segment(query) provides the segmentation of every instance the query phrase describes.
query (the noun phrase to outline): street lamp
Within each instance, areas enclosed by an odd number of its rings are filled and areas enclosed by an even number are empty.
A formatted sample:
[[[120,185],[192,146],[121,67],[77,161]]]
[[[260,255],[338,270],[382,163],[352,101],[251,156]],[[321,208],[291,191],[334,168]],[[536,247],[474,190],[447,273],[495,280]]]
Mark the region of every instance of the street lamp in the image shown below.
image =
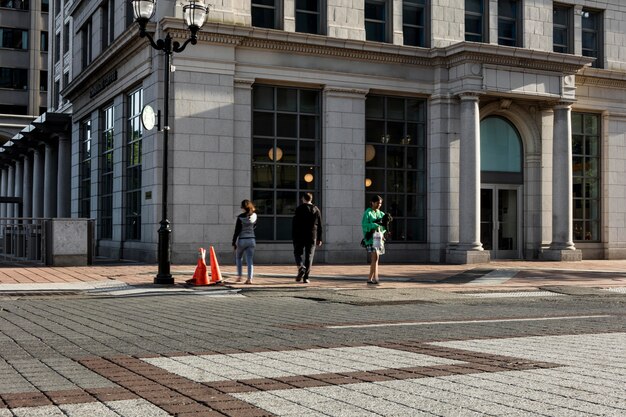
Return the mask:
[[[167,216],[168,172],[168,138],[170,129],[169,122],[169,97],[171,62],[173,54],[182,52],[189,43],[196,45],[198,32],[205,22],[209,9],[202,0],[188,0],[183,7],[183,16],[191,35],[182,45],[178,41],[173,41],[168,32],[165,38],[156,40],[146,30],[146,25],[153,16],[155,12],[157,0],[129,0],[132,4],[135,20],[139,25],[140,37],[147,37],[154,49],[163,51],[165,59],[164,74],[164,83],[163,136],[164,145],[163,150],[162,196],[162,218],[158,232],[158,272],[154,280],[154,284],[173,284],[174,280],[170,272],[171,262],[170,246],[171,228]]]

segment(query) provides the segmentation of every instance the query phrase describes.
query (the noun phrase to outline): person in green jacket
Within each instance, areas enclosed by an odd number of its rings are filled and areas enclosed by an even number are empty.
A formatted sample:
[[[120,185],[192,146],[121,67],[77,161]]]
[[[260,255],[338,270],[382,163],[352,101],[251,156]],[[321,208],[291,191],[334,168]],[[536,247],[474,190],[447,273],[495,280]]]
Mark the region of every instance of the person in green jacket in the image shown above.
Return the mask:
[[[379,231],[384,234],[386,230],[382,223],[385,213],[379,208],[381,208],[383,200],[381,196],[377,195],[370,200],[370,207],[365,210],[362,219],[362,229],[364,236],[364,242],[366,250],[371,256],[370,270],[367,283],[375,285],[379,284],[378,275],[378,263],[380,255],[384,253],[384,249],[382,248],[377,249],[373,247],[373,235],[375,231]]]

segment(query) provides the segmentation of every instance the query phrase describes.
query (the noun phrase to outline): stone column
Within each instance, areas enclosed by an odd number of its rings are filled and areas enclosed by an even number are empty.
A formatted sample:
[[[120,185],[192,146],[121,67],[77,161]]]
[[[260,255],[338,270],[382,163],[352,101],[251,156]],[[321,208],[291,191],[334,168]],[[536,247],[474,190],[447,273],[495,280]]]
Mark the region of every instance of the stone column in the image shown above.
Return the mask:
[[[572,153],[571,130],[571,105],[567,103],[561,103],[554,107],[553,159],[552,172],[553,176],[552,189],[552,241],[548,249],[542,253],[542,258],[547,260],[570,261],[582,260],[581,251],[575,249],[573,241],[573,208],[572,179]]]
[[[33,200],[32,195],[33,191],[32,172],[32,160],[30,154],[25,154],[23,162],[23,183],[22,187],[23,203],[23,217],[32,217],[32,202]]]
[[[21,159],[17,159],[15,163],[15,173],[14,196],[16,197],[23,197],[23,163]],[[15,204],[14,207],[14,217],[23,217],[23,203],[22,206],[22,211],[19,210],[19,205]]]
[[[60,136],[58,144],[58,159],[57,182],[57,203],[56,207],[57,213],[57,217],[66,218],[71,217],[71,193],[70,189],[71,185],[71,146],[69,139],[65,136]]]
[[[7,186],[8,174],[8,170],[5,166],[5,168],[3,168],[1,172],[0,189],[0,196],[5,197],[7,197]],[[4,218],[7,217],[7,204],[1,202],[0,207],[0,217]]]
[[[364,262],[366,253],[358,246],[363,236],[360,223],[362,212],[366,206],[366,187],[364,174],[366,170],[365,113],[367,90],[347,88],[340,86],[326,86],[323,92],[323,120],[322,135],[324,142],[322,149],[322,164],[321,169],[324,174],[323,181],[318,183],[322,196],[323,205],[322,210],[325,230],[324,235],[324,260],[329,263],[352,262]],[[378,188],[380,184],[372,184],[372,186]]]
[[[459,185],[459,244],[450,250],[448,260],[452,263],[474,263],[489,262],[491,253],[484,251],[480,239],[480,143],[479,96],[475,94],[461,94],[460,144]]]
[[[8,171],[6,194],[7,197],[14,197],[15,185],[15,167],[9,164]],[[14,217],[16,209],[14,211],[15,204],[11,203],[7,205],[7,217]]]
[[[35,149],[33,153],[33,187],[32,210],[32,217],[37,218],[43,217],[44,213],[43,207],[44,191],[44,155],[40,149]]]
[[[57,181],[57,161],[55,145],[56,144],[46,143],[45,148],[44,175],[43,209],[43,217],[50,218],[56,217]]]

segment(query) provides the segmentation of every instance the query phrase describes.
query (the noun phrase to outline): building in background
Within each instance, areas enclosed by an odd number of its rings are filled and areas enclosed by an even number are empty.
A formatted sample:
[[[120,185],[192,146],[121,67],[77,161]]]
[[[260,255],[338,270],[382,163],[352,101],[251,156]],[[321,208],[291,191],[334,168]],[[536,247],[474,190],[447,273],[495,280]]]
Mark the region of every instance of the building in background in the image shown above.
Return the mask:
[[[395,220],[384,261],[473,263],[494,259],[626,259],[626,154],[624,146],[626,139],[626,6],[619,0],[532,1],[528,0],[366,0],[349,4],[329,1],[253,0],[213,4],[197,44],[174,56],[170,108],[170,212],[173,262],[194,262],[198,247],[215,246],[225,262],[231,256],[230,239],[241,199],[252,198],[259,209],[257,259],[261,262],[292,262],[291,219],[301,191],[310,191],[324,214],[326,237],[318,257],[327,262],[364,262],[366,253],[359,247],[361,214],[372,195],[380,194]],[[38,181],[52,183],[33,193],[50,215],[96,218],[98,255],[155,262],[160,213],[162,133],[144,129],[139,118],[145,104],[162,110],[164,57],[140,38],[128,2],[120,0],[56,2],[50,7],[56,39],[50,81],[55,87],[49,116],[24,136],[48,135]],[[158,0],[156,19],[148,27],[160,38],[168,34],[183,41],[188,36],[178,2]]]
[[[48,26],[49,5],[48,0],[0,0],[0,144],[5,143],[38,116],[45,112],[47,107],[48,75],[48,53],[50,42]]]

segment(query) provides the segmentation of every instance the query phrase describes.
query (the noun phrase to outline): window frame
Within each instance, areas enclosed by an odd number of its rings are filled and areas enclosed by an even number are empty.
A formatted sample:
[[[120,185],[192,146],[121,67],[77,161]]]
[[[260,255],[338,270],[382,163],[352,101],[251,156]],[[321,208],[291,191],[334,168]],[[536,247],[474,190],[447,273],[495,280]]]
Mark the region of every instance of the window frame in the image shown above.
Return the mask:
[[[314,196],[314,204],[320,206],[322,202],[322,166],[321,162],[322,150],[322,93],[320,89],[262,84],[254,84],[252,92],[252,107],[251,184],[252,198],[257,208],[257,240],[271,242],[282,243],[291,241],[291,223],[293,212],[299,203],[301,192],[311,192]],[[296,96],[295,101],[295,110],[280,107],[281,98],[295,91]],[[303,94],[315,95],[315,110],[308,112],[304,105]],[[295,135],[283,130],[281,120],[292,120]],[[261,94],[260,89],[271,90],[272,97],[265,95],[257,102],[257,94]],[[272,121],[268,131],[266,121],[269,117]],[[271,98],[272,108],[264,106]],[[295,176],[290,180],[290,170]],[[261,127],[257,129],[256,119]],[[307,181],[308,174],[313,175]],[[281,145],[285,151],[280,150]]]
[[[465,17],[464,21],[465,25],[464,40],[469,42],[489,43],[489,26],[488,24],[489,20],[489,0],[478,0],[481,5],[482,9],[482,13],[467,10],[467,4],[468,0],[465,0]],[[480,33],[471,33],[467,31],[468,24],[467,26],[468,17],[472,18],[478,16],[480,19],[480,25],[482,32]],[[468,36],[480,36],[480,40],[472,40],[468,39]]]
[[[391,22],[390,18],[391,14],[390,12],[392,0],[365,0],[364,5],[364,20],[366,41],[389,43]],[[368,5],[382,5],[382,9],[384,13],[383,20],[370,17],[367,15]],[[372,25],[382,26],[382,39],[373,39],[368,36],[368,23],[372,28]]]
[[[604,40],[603,36],[604,26],[603,22],[604,14],[601,10],[583,8],[581,15],[581,44],[582,48],[581,53],[584,56],[596,58],[591,66],[595,68],[603,68],[604,64],[603,62],[604,56]],[[584,43],[585,33],[595,33],[595,48],[593,49],[585,48]],[[593,15],[595,18],[595,26],[593,29],[585,28],[584,19],[588,18]],[[595,54],[591,53],[584,53],[587,51],[595,51]]]
[[[137,241],[141,240],[142,212],[142,162],[143,158],[142,151],[142,142],[144,133],[143,126],[141,122],[141,114],[143,106],[143,88],[137,88],[128,93],[126,97],[127,104],[126,121],[125,160],[124,177],[125,177],[124,204],[124,231],[125,240],[130,241]],[[139,132],[136,138],[134,132]]]
[[[295,10],[295,18],[296,32],[301,33],[317,34],[322,35],[326,34],[325,26],[326,16],[325,17],[326,5],[326,0],[315,0],[317,3],[317,11],[314,11],[306,9],[298,8],[298,0],[295,0],[294,4]],[[317,24],[316,31],[312,32],[298,29],[299,25],[298,24],[299,18],[298,20],[299,15],[313,15],[317,16]]]
[[[498,45],[514,47],[523,47],[523,0],[498,0],[498,13],[497,17],[498,21]],[[515,17],[502,16],[500,13],[500,7],[502,2],[515,3]],[[505,37],[503,36],[500,24],[513,21],[515,33],[513,38]],[[502,40],[508,40],[514,43],[511,45],[506,43]]]
[[[27,51],[29,48],[29,31],[24,29],[16,28],[4,27],[0,27],[0,48],[5,49],[12,49],[18,51]],[[5,33],[11,35],[6,36],[10,42],[6,46],[4,42],[5,40]]]
[[[602,118],[600,114],[582,111],[580,112],[572,112],[572,218],[573,241],[578,242],[600,242],[602,238],[601,227],[602,221]],[[587,132],[586,121],[591,118],[595,119],[596,132]],[[594,202],[597,215],[595,219],[588,216],[587,210],[594,211],[591,208]],[[593,166],[595,161],[595,176],[587,174],[586,166]],[[595,155],[586,151],[593,148],[588,142],[595,138]],[[597,194],[594,198],[587,196],[594,183]],[[576,143],[577,139],[581,141],[582,152],[575,152],[579,148]],[[593,235],[592,223],[595,223],[595,230],[597,236]],[[581,118],[580,123],[574,122],[577,117]],[[583,216],[577,216],[579,208]],[[577,170],[579,164],[583,169]],[[576,131],[577,126],[582,129]],[[582,239],[576,238],[582,235]],[[589,234],[590,238],[585,238]]]
[[[113,190],[114,170],[115,130],[115,108],[112,103],[101,110],[101,121],[102,125],[100,138],[99,155],[100,162],[99,205],[98,209],[99,215],[99,239],[111,240],[113,236]],[[110,165],[109,167],[106,160],[110,157]]]
[[[427,176],[428,172],[427,153],[427,137],[428,131],[427,100],[423,98],[377,94],[369,94],[366,98],[365,131],[364,205],[369,208],[369,202],[374,195],[382,195],[384,211],[389,212],[394,218],[390,229],[392,233],[390,242],[413,243],[426,243],[428,239],[428,219],[427,214],[428,192]],[[391,190],[389,181],[397,177],[402,176],[402,192]],[[398,117],[393,114],[399,108],[389,105],[391,101],[398,103],[402,101],[403,117]],[[382,109],[375,110],[376,115],[372,115],[369,105],[376,105],[375,100],[382,103]],[[390,207],[394,201],[401,201],[400,211]],[[409,225],[412,221],[415,235],[409,239]],[[419,107],[413,112],[409,112],[411,103]],[[401,166],[397,166],[399,153],[400,149],[402,156]],[[409,216],[410,202],[411,198],[414,206]],[[395,135],[401,125],[402,134]],[[411,168],[410,161],[416,166]],[[383,183],[377,185],[377,180]]]
[[[574,10],[573,6],[559,3],[554,3],[553,7],[553,18],[558,10],[566,13],[566,19],[567,21],[565,25],[556,22],[554,18],[553,19],[553,52],[570,54],[574,54],[574,38],[573,34],[574,22]],[[555,33],[557,30],[561,30],[565,32],[566,44],[557,44],[555,39],[556,39]],[[561,50],[556,50],[560,48]]]
[[[0,89],[6,89],[24,91],[29,88],[28,81],[28,69],[26,68],[0,67]],[[3,81],[6,76],[6,83]]]
[[[420,3],[417,2],[421,0],[403,0],[402,7],[402,15],[403,43],[404,45],[430,48],[430,1],[424,0]],[[406,15],[407,9],[417,10],[421,9],[423,20],[421,26],[406,23]],[[422,33],[422,43],[417,42],[416,44],[411,43],[407,43],[407,36],[406,34],[407,28],[413,28]]]
[[[91,218],[91,176],[92,156],[91,152],[93,143],[92,138],[92,124],[90,119],[85,119],[80,122],[79,133],[79,165],[78,216],[81,218]]]
[[[251,0],[251,25],[255,27],[280,30],[283,28],[283,4],[282,0],[273,0],[273,5],[264,4],[257,2],[255,2],[259,0]],[[273,10],[273,21],[272,26],[261,25],[257,18],[257,21],[255,25],[255,11],[260,9],[267,10]]]

